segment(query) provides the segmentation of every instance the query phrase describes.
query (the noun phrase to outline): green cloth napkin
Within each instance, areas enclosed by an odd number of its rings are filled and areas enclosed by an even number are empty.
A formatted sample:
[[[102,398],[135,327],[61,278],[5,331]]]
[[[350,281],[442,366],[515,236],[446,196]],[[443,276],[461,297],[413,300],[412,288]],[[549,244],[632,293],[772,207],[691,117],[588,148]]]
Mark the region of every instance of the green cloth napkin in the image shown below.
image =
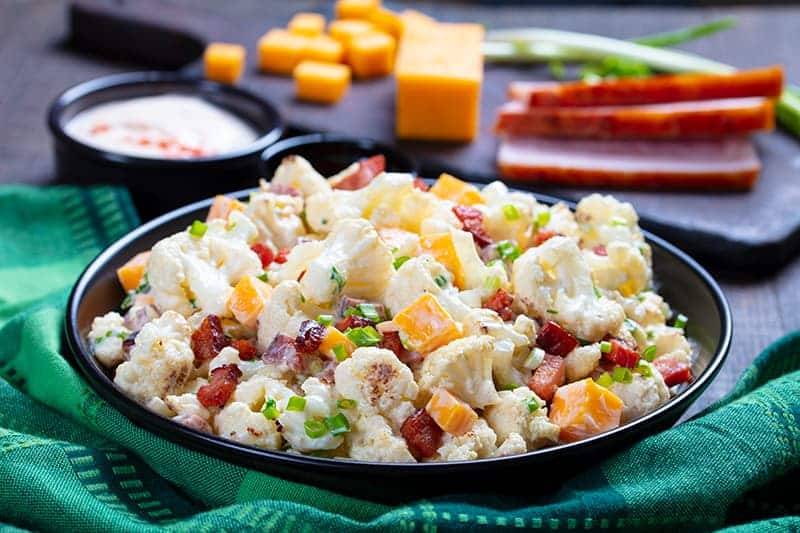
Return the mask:
[[[139,224],[126,191],[113,188],[32,188],[12,186],[0,189],[0,431],[0,519],[8,530],[111,531],[197,530],[208,531],[280,530],[303,532],[321,530],[382,530],[427,531],[458,529],[624,530],[655,529],[707,530],[729,526],[746,531],[800,529],[797,466],[800,459],[800,333],[787,336],[769,347],[743,375],[733,392],[697,418],[645,440],[561,485],[530,471],[506,482],[518,486],[517,496],[454,495],[393,507],[353,498],[246,469],[183,448],[135,426],[96,395],[63,357],[66,350],[61,331],[67,292],[81,270],[102,247]],[[553,492],[543,497],[526,497],[525,482],[540,487],[552,482]]]

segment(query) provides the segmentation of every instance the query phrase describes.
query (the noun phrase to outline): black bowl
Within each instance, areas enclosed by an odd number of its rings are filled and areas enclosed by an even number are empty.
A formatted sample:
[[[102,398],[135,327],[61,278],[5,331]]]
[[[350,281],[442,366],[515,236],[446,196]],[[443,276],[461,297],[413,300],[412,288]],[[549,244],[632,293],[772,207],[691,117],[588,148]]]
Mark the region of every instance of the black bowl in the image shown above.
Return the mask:
[[[85,338],[94,317],[117,308],[124,295],[116,280],[115,270],[136,253],[150,249],[158,240],[183,230],[195,219],[204,219],[211,199],[189,205],[162,216],[140,227],[107,248],[83,272],[70,294],[65,322],[67,339],[78,366],[96,392],[136,423],[157,434],[193,449],[258,470],[371,498],[395,501],[448,492],[515,489],[517,484],[508,483],[509,478],[525,472],[552,480],[545,485],[551,489],[568,475],[619,450],[625,445],[672,426],[715,378],[727,355],[732,334],[730,309],[720,287],[700,265],[676,247],[649,233],[644,233],[653,250],[654,270],[661,294],[676,309],[690,317],[687,334],[696,344],[698,353],[692,369],[696,379],[659,409],[614,430],[577,442],[538,450],[521,455],[464,462],[406,464],[377,463],[310,457],[258,449],[199,432],[154,414],[127,396],[114,385],[112,377],[93,359]],[[555,198],[534,194],[543,203],[554,203]],[[240,191],[235,197],[246,198],[250,191]]]
[[[417,174],[417,166],[410,157],[394,148],[366,138],[354,138],[341,135],[316,133],[284,139],[268,147],[261,156],[262,164],[262,176],[272,176],[284,157],[291,155],[299,155],[312,162],[315,169],[325,176],[330,176],[344,169],[357,160],[380,154],[386,157],[386,171],[391,172],[400,172]]]
[[[93,79],[68,89],[56,98],[48,112],[48,124],[54,139],[56,168],[59,178],[64,182],[117,184],[129,187],[139,212],[146,219],[219,192],[238,190],[255,182],[259,176],[259,158],[265,148],[280,138],[283,128],[281,119],[276,109],[266,100],[242,89],[202,79],[192,79],[174,73],[153,71],[120,74]],[[253,143],[242,149],[217,156],[191,159],[163,159],[136,157],[99,149],[85,144],[67,134],[64,129],[65,124],[79,112],[98,104],[135,97],[156,95],[166,93],[177,93],[198,96],[236,115],[256,130],[259,136]]]

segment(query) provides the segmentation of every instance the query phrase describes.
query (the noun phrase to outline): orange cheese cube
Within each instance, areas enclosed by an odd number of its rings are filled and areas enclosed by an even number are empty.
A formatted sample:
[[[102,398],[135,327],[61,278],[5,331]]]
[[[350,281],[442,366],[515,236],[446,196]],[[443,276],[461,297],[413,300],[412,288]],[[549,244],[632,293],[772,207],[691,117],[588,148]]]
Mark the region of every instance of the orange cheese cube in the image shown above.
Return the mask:
[[[126,292],[135,290],[140,284],[143,277],[150,254],[148,251],[136,255],[117,270],[117,276],[121,285]]]
[[[320,353],[331,359],[336,359],[335,347],[342,346],[348,356],[356,349],[355,344],[336,328],[329,326],[325,328],[325,334],[319,348]]]
[[[399,38],[402,32],[402,20],[399,14],[383,7],[379,7],[371,11],[368,19],[377,29],[386,33],[392,36],[396,39]]]
[[[323,34],[325,26],[325,17],[317,13],[296,13],[291,19],[288,25],[288,32],[311,37]]]
[[[208,45],[204,54],[204,69],[206,78],[215,81],[232,84],[239,80],[244,70],[246,51],[244,47],[237,44],[233,44],[216,42]]]
[[[356,36],[370,33],[376,30],[370,22],[363,20],[349,20],[337,20],[333,21],[329,24],[328,31],[330,36],[340,42],[347,51],[351,41]]]
[[[435,30],[437,23],[435,19],[421,12],[414,10],[405,10],[400,15],[400,33],[401,35],[406,32],[415,30],[428,31]]]
[[[344,47],[340,42],[326,35],[321,35],[315,37],[309,38],[303,56],[304,59],[333,63],[338,63],[343,61],[344,57]]]
[[[239,281],[236,285],[228,300],[228,308],[233,316],[243,325],[250,328],[256,327],[257,318],[271,294],[272,288],[267,284],[253,276],[246,276]]]
[[[318,62],[304,59],[293,71],[297,99],[320,103],[335,103],[346,93],[350,82],[350,70],[348,66],[339,64]]]
[[[478,189],[474,186],[446,173],[442,173],[435,184],[431,188],[429,192],[442,199],[449,200],[457,204],[466,205],[470,206],[476,204],[486,203]]]
[[[396,82],[396,134],[401,139],[413,139],[455,141],[471,141],[478,133],[480,92],[483,78],[483,57],[482,53],[483,27],[476,24],[438,24],[434,27],[422,29],[422,25],[405,26],[398,53],[395,70]]]
[[[477,413],[466,403],[455,396],[446,389],[440,388],[435,390],[425,408],[426,411],[442,430],[455,436],[460,436],[470,430],[478,419]]]
[[[308,41],[307,37],[289,32],[281,29],[272,29],[258,40],[259,68],[263,71],[279,74],[291,74],[293,70],[302,59]]]
[[[395,316],[393,321],[405,336],[407,344],[413,349],[423,354],[427,354],[461,336],[461,331],[456,323],[449,314],[430,293],[425,293]]]
[[[380,7],[380,0],[338,0],[335,5],[335,14],[338,19],[368,19],[372,11]]]
[[[424,254],[427,253],[454,275],[454,284],[460,288],[464,288],[465,276],[462,264],[457,252],[456,246],[451,233],[436,233],[424,235],[420,239],[420,246]]]
[[[623,401],[611,391],[598,385],[591,377],[558,388],[552,400],[549,416],[551,422],[561,427],[560,440],[564,442],[572,442],[613,429],[619,426],[623,407]]]
[[[379,32],[372,32],[354,36],[350,41],[347,53],[347,59],[355,76],[362,78],[384,76],[390,74],[394,65],[395,41],[391,35]]]
[[[243,211],[245,207],[243,203],[235,199],[222,195],[216,195],[210,208],[206,220],[207,221],[215,219],[221,219],[226,220],[232,211]]]

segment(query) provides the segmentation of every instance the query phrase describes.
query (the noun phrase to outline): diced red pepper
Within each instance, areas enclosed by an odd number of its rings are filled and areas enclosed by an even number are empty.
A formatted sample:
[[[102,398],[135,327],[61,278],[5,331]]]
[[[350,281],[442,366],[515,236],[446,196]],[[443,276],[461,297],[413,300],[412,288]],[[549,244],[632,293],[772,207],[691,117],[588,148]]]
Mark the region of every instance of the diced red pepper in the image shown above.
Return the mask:
[[[249,360],[254,360],[257,356],[257,349],[255,345],[250,341],[243,339],[237,340],[230,340],[230,346],[236,349],[239,353],[239,358],[244,361]]]
[[[286,262],[287,261],[287,257],[291,250],[292,249],[286,248],[284,248],[279,250],[278,254],[275,256],[274,261],[275,263],[282,264]]]
[[[563,357],[579,346],[579,342],[577,338],[557,323],[552,321],[547,321],[537,333],[536,344],[547,353]]]
[[[552,230],[538,230],[533,239],[533,247],[539,246],[551,238],[562,235],[560,233]]]
[[[602,357],[616,365],[628,368],[635,368],[638,363],[640,358],[640,354],[619,340],[613,339],[609,341],[611,345],[611,351],[607,353],[603,353]]]
[[[228,364],[214,369],[211,373],[209,383],[199,388],[197,394],[198,401],[206,408],[213,407],[223,407],[235,390],[242,373],[236,364]]]
[[[462,205],[457,205],[452,208],[453,212],[462,223],[464,231],[471,233],[476,243],[480,247],[484,247],[490,245],[493,241],[483,226],[483,215],[481,211],[474,207]]]
[[[542,362],[536,369],[529,380],[528,387],[535,392],[538,397],[547,402],[551,400],[558,388],[566,382],[566,372],[564,359],[558,356],[546,354]]]
[[[203,320],[197,330],[192,333],[191,340],[191,347],[194,354],[196,362],[201,362],[212,359],[217,356],[224,347],[228,346],[229,342],[223,330],[220,318],[215,315],[208,315]]]
[[[262,268],[266,269],[273,261],[275,259],[275,255],[273,251],[269,247],[261,243],[257,243],[251,246],[251,250],[257,254],[262,264]]]
[[[419,460],[433,456],[437,451],[441,443],[443,432],[430,415],[424,409],[420,409],[405,420],[401,427],[401,433],[405,440],[412,455]]]
[[[494,310],[505,321],[509,321],[514,318],[514,314],[511,308],[513,301],[513,296],[502,288],[501,288],[496,291],[496,293],[485,302],[482,307],[488,309]]]
[[[661,373],[667,386],[672,386],[691,381],[692,380],[691,367],[688,363],[679,359],[671,357],[661,357],[654,360],[653,364],[657,370]]]

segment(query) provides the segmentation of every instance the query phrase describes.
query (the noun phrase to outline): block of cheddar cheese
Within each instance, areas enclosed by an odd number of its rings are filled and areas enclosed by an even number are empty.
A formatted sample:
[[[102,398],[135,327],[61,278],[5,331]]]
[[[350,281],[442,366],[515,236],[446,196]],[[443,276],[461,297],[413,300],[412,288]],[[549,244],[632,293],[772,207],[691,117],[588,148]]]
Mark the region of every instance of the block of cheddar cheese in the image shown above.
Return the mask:
[[[335,14],[337,19],[368,19],[373,10],[379,8],[380,4],[380,0],[338,0],[335,5]]]
[[[216,42],[208,45],[204,54],[204,69],[206,78],[215,81],[232,84],[239,80],[244,70],[246,51],[242,45]]]
[[[350,82],[350,68],[346,65],[308,60],[305,60],[298,64],[293,73],[297,99],[320,103],[336,103],[346,92]]]
[[[446,141],[469,141],[475,138],[478,131],[480,94],[483,77],[483,57],[482,53],[483,27],[477,24],[444,24],[425,22],[404,26],[395,67],[396,86],[396,135],[402,139],[441,140]]]
[[[289,32],[301,35],[312,37],[322,35],[325,28],[325,17],[317,13],[301,13],[294,14],[288,25]]]
[[[343,61],[344,57],[344,47],[340,42],[326,35],[320,35],[308,39],[305,50],[303,53],[303,59],[332,63],[338,63]]]
[[[347,61],[350,65],[356,77],[363,78],[385,76],[391,73],[394,64],[395,52],[395,40],[391,35],[376,31],[353,37],[349,45],[347,53]]]
[[[291,74],[293,70],[302,59],[308,42],[308,38],[282,29],[272,29],[258,41],[259,67],[263,71],[281,74]]]
[[[366,34],[375,31],[375,27],[370,22],[363,20],[349,20],[336,20],[331,22],[328,27],[329,36],[338,41],[347,49],[352,39],[357,36]]]

